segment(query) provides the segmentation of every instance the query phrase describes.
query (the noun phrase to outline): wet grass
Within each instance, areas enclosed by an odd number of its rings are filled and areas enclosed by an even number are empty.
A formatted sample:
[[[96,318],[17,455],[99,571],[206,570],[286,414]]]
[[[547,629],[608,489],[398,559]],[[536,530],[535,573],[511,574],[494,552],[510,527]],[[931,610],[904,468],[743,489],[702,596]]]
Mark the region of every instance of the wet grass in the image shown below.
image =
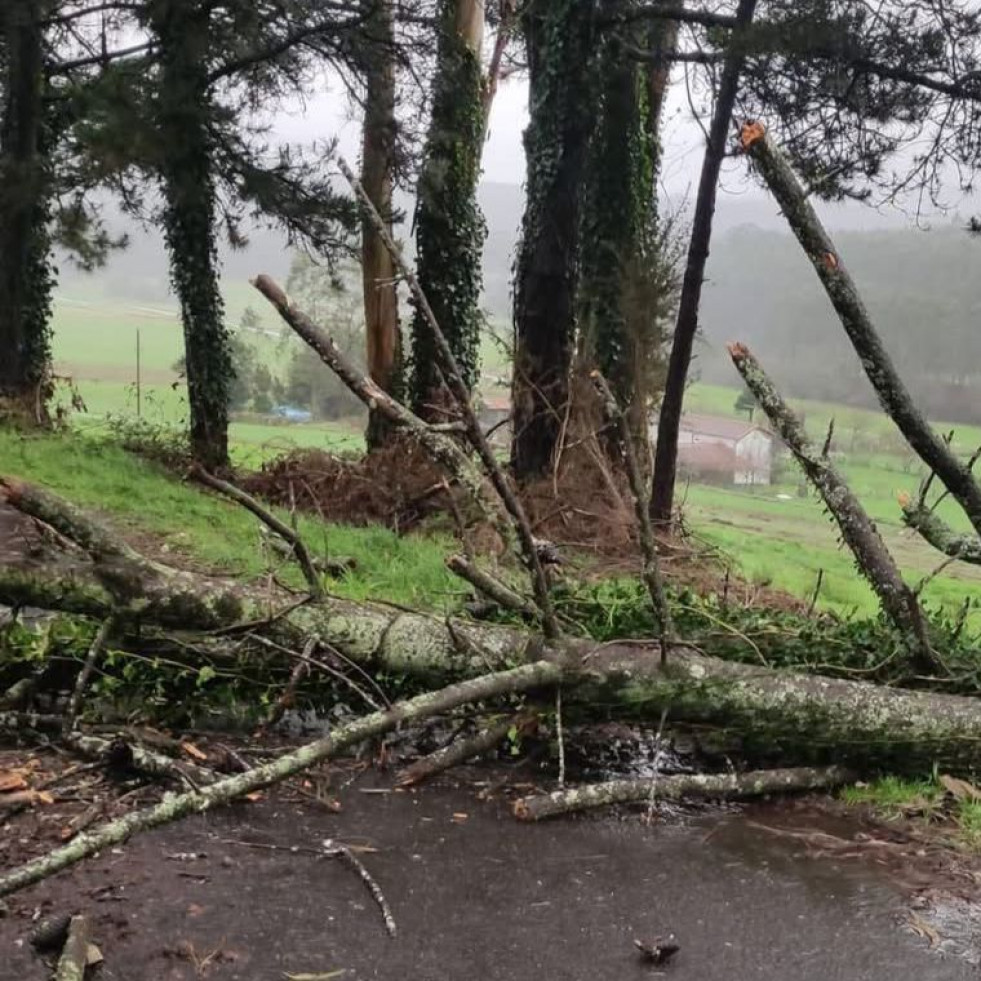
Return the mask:
[[[0,428],[0,473],[40,483],[139,539],[148,538],[172,560],[223,574],[233,574],[258,581],[275,569],[284,580],[298,586],[303,582],[294,567],[271,561],[260,537],[259,522],[243,509],[177,479],[158,466],[135,457],[106,440],[79,433],[28,437]],[[353,599],[384,600],[408,606],[440,610],[455,607],[462,591],[458,581],[444,567],[444,557],[453,546],[450,539],[436,535],[399,536],[384,527],[357,528],[326,523],[309,516],[299,516],[298,525],[310,548],[322,556],[349,556],[357,562],[356,572],[328,584],[331,592]]]

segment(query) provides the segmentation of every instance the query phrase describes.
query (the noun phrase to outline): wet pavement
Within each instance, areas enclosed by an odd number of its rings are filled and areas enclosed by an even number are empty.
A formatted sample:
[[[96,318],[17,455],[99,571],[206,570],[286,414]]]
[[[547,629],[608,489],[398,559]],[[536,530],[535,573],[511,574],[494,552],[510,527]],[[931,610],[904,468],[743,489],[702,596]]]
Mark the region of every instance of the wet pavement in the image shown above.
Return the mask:
[[[361,783],[342,793],[343,812],[279,801],[244,804],[138,837],[122,848],[11,898],[7,917],[0,919],[0,979],[22,981],[47,978],[48,971],[26,944],[33,909],[91,912],[105,961],[101,977],[121,981],[173,981],[203,977],[257,981],[343,970],[339,980],[628,981],[662,975],[684,981],[906,981],[951,981],[979,976],[963,957],[944,956],[901,926],[905,899],[885,876],[864,863],[817,860],[799,855],[793,844],[763,833],[737,815],[716,815],[681,824],[646,825],[637,815],[556,821],[530,827],[512,820],[503,801],[479,801],[472,788],[429,787],[406,793],[366,793],[372,785]],[[361,856],[390,903],[400,933],[394,940],[386,934],[379,909],[353,870],[341,861],[242,844],[261,843],[315,848],[326,838],[379,849]],[[658,969],[642,964],[632,942],[671,935],[682,948],[668,966]]]

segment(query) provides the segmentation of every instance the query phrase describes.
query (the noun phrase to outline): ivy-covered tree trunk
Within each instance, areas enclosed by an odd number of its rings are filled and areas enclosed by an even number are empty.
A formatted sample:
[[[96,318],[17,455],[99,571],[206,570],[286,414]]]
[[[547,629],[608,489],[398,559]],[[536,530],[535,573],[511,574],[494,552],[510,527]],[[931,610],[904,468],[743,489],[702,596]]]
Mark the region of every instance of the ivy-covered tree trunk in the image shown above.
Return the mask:
[[[49,316],[54,274],[50,260],[48,175],[43,153],[44,123],[43,7],[41,0],[5,0],[0,6],[0,191],[0,416],[38,424],[46,421],[46,402],[50,392]]]
[[[196,460],[209,469],[222,468],[228,463],[228,398],[233,373],[229,334],[224,322],[224,308],[219,288],[217,250],[215,240],[215,190],[210,119],[213,108],[209,92],[208,63],[210,6],[191,0],[151,0],[148,8],[150,24],[158,44],[161,69],[156,108],[164,199],[164,230],[170,258],[172,284],[180,302],[184,334],[192,451]]]
[[[434,83],[432,114],[418,190],[416,221],[417,266],[419,282],[447,339],[468,388],[475,386],[479,369],[481,265],[485,226],[476,198],[484,130],[483,89],[480,54],[483,34],[483,7],[479,0],[441,0],[436,79]],[[419,416],[437,420],[446,401],[435,343],[423,313],[417,309],[412,320],[412,406]]]
[[[512,465],[516,477],[524,482],[546,473],[553,459],[566,410],[575,339],[581,189],[588,141],[592,128],[590,69],[594,27],[594,4],[589,0],[545,0],[527,7],[522,17],[530,74],[530,122],[524,137],[527,161],[526,202],[516,274]]]
[[[390,4],[383,0],[375,7],[367,29],[369,35],[363,55],[366,94],[363,126],[361,180],[366,192],[391,231],[393,173],[395,168],[396,121],[395,117],[396,83],[393,57],[394,35]],[[362,261],[367,367],[370,376],[386,393],[401,398],[401,348],[396,273],[393,258],[369,219],[362,220]],[[377,411],[371,411],[365,439],[370,450],[385,444],[393,429]]]
[[[582,278],[580,286],[580,349],[587,368],[599,367],[626,415],[638,460],[648,460],[648,415],[657,379],[656,370],[663,344],[664,297],[659,295],[656,179],[659,166],[659,124],[667,71],[659,66],[653,70],[625,58],[617,38],[608,37],[597,60],[597,125],[590,144],[582,218]],[[654,28],[634,28],[635,40],[655,48],[674,42],[662,35],[675,33],[672,22],[659,21]],[[615,0],[607,5],[607,15],[614,15],[633,4]],[[618,440],[610,440],[611,453],[616,451]]]

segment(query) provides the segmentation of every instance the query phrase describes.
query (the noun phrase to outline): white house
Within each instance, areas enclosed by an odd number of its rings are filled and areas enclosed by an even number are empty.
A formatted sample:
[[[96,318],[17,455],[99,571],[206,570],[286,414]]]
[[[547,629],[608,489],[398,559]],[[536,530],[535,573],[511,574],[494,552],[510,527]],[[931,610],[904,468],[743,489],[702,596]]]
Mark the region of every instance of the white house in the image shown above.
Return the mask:
[[[772,434],[749,422],[730,418],[695,414],[683,415],[679,432],[678,466],[681,472],[738,485],[766,485],[771,483],[774,444]],[[656,434],[656,424],[651,429]]]

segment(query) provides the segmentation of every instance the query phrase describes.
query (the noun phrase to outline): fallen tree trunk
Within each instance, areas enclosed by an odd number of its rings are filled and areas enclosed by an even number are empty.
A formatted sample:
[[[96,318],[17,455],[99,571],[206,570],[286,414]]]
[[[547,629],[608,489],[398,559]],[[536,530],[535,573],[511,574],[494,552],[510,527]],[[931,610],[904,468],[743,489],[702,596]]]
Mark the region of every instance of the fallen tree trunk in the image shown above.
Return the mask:
[[[86,972],[89,944],[91,936],[91,923],[88,917],[80,915],[72,917],[69,927],[67,939],[59,960],[53,981],[83,981]]]
[[[200,813],[285,779],[335,755],[343,749],[388,731],[400,724],[432,716],[466,704],[508,693],[547,686],[556,682],[560,674],[555,665],[538,662],[508,671],[488,675],[424,694],[386,710],[363,717],[328,736],[305,745],[269,763],[218,781],[205,788],[166,798],[155,806],[134,812],[78,836],[69,843],[0,876],[0,897],[27,887],[109,847],[122,843],[135,833],[163,825],[188,815]]]
[[[743,798],[827,789],[853,781],[856,775],[841,767],[781,769],[721,774],[692,774],[661,776],[657,778],[618,780],[582,786],[518,800],[513,805],[514,815],[522,821],[536,821],[593,808],[617,804],[681,799],[693,797],[723,799]]]
[[[676,643],[668,664],[660,663],[660,646],[654,642],[612,642],[599,645],[587,640],[564,638],[549,642],[529,631],[334,599],[276,607],[268,594],[176,571],[132,586],[146,586],[124,613],[134,631],[142,625],[182,630],[194,646],[227,657],[228,634],[240,645],[250,632],[299,651],[312,636],[367,671],[382,671],[431,685],[470,678],[524,663],[546,661],[554,667],[569,709],[579,706],[591,714],[655,722],[667,707],[673,720],[719,724],[739,736],[748,754],[810,762],[823,757],[865,768],[887,768],[904,772],[927,772],[935,763],[965,771],[981,764],[981,699],[888,688],[863,682],[792,673],[719,660]],[[116,601],[102,581],[78,568],[63,579],[44,569],[18,569],[0,566],[0,603],[60,610],[105,619]],[[124,642],[125,618],[119,627]]]

